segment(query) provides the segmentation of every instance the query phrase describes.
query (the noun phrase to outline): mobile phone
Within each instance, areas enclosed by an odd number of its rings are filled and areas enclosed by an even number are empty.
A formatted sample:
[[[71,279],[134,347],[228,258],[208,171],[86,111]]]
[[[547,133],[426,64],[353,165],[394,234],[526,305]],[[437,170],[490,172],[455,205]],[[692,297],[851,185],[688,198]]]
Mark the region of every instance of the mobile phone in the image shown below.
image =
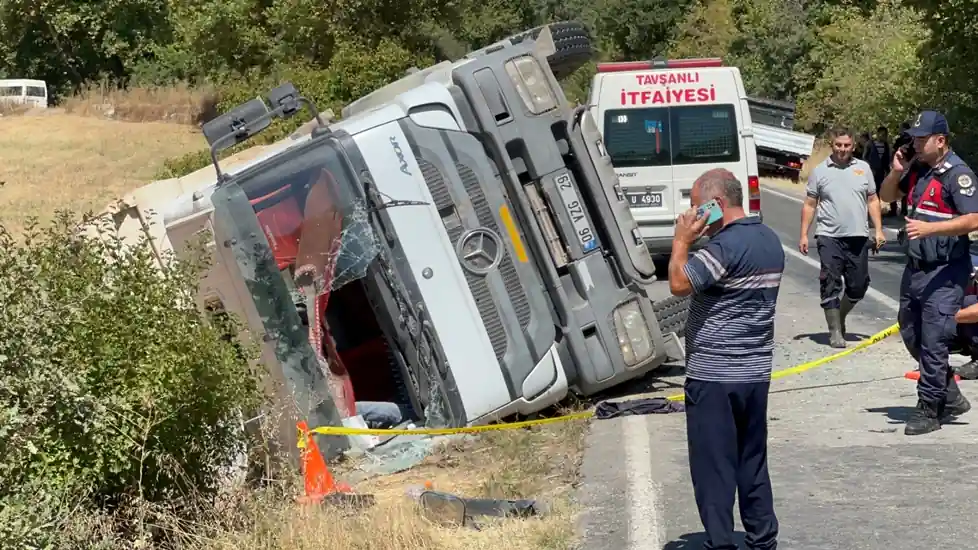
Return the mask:
[[[706,223],[707,225],[711,225],[723,218],[723,211],[718,203],[715,199],[703,204],[697,208],[697,219],[701,218],[706,214],[708,217]]]

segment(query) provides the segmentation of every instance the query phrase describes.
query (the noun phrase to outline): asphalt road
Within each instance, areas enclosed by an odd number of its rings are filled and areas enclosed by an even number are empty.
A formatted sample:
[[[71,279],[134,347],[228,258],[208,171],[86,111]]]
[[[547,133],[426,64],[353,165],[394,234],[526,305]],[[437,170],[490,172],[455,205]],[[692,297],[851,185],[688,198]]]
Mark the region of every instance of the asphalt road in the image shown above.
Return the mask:
[[[916,437],[905,437],[902,425],[916,400],[914,383],[902,377],[914,365],[897,337],[891,338],[806,373],[773,381],[769,415],[769,460],[781,528],[780,547],[793,550],[975,548],[972,515],[978,512],[978,441],[978,408],[935,433]],[[684,415],[668,414],[593,421],[582,468],[583,480],[578,492],[581,514],[582,549],[672,550],[701,548],[704,541],[689,482]],[[766,191],[763,196],[765,222],[781,235],[788,255],[776,322],[775,369],[783,369],[829,355],[823,317],[818,302],[817,258],[805,258],[796,252],[799,203]],[[894,324],[901,265],[894,252],[887,251],[872,260],[873,291],[854,311],[848,323],[854,341]],[[645,378],[629,390],[638,395],[670,395],[681,391],[681,371]],[[962,390],[978,404],[978,382],[963,382]]]

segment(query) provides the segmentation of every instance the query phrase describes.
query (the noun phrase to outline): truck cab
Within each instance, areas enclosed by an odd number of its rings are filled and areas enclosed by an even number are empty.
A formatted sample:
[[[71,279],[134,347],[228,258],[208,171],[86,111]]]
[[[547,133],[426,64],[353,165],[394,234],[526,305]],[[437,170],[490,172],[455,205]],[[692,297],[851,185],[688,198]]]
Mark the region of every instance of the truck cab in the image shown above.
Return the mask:
[[[639,225],[641,235],[655,257],[668,257],[671,249],[676,217],[690,207],[691,185],[702,173],[712,168],[726,168],[736,175],[744,186],[745,210],[749,215],[761,215],[759,176],[754,136],[747,96],[738,67],[726,67],[719,58],[599,63],[591,87],[588,105],[600,129],[626,198]]]
[[[555,404],[572,391],[588,395],[632,379],[683,355],[677,333],[661,331],[656,299],[668,286],[656,279],[654,264],[615,172],[599,127],[585,107],[570,108],[551,67],[579,55],[581,27],[574,23],[558,23],[522,33],[459,59],[416,71],[344,108],[341,121],[330,121],[288,83],[204,125],[214,161],[211,181],[189,188],[160,209],[164,230],[157,240],[179,254],[202,232],[217,260],[201,284],[200,302],[235,312],[262,341],[264,360],[292,413],[314,425],[339,425],[355,415],[358,400],[393,401],[412,408],[417,421],[433,428],[482,424],[515,414],[532,414]],[[246,141],[276,118],[295,116],[303,107],[314,116],[300,131],[244,161],[222,166],[221,149]],[[686,315],[670,302],[670,321]]]

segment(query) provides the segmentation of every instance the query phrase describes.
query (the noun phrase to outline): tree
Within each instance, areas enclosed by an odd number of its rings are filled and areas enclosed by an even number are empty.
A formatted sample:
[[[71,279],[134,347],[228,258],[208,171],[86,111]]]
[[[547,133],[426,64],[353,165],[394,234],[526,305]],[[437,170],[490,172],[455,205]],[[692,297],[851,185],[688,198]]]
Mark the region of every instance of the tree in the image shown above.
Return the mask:
[[[86,2],[69,0],[5,0],[0,6],[0,65],[6,73],[17,76],[44,79],[55,92],[67,93],[90,80],[103,76],[126,77],[129,68],[152,53],[157,44],[166,42],[170,36],[167,0],[95,0]]]
[[[857,7],[831,7],[830,23],[816,30],[814,45],[794,72],[795,78],[804,91],[798,95],[798,111],[796,121],[810,130],[819,130],[834,123],[846,124],[858,129],[874,128],[881,124],[894,128],[918,110],[925,99],[922,88],[916,84],[923,65],[916,51],[930,37],[920,13],[896,0],[880,0],[868,17]]]
[[[794,67],[807,51],[810,32],[807,22],[808,16],[802,0],[736,0],[733,14],[739,31],[730,48],[730,62],[741,68],[748,93],[774,99],[792,99],[799,89],[792,75]]]
[[[956,150],[970,159],[978,159],[978,93],[978,10],[978,4],[965,0],[911,0],[911,4],[924,12],[923,20],[932,30],[920,50],[927,83],[923,105],[942,110],[947,117],[953,134],[952,141]]]
[[[739,36],[740,32],[734,19],[732,0],[711,0],[697,2],[680,26],[669,50],[669,56],[674,58],[719,57],[725,58],[729,56],[733,45]]]
[[[792,67],[805,53],[810,32],[806,22],[807,14],[801,1],[759,0],[748,2],[744,0],[702,0],[696,4],[682,23],[670,49],[670,55],[676,57],[723,57],[726,64],[738,67],[741,71],[748,94],[778,99],[790,99],[798,90],[792,76]]]

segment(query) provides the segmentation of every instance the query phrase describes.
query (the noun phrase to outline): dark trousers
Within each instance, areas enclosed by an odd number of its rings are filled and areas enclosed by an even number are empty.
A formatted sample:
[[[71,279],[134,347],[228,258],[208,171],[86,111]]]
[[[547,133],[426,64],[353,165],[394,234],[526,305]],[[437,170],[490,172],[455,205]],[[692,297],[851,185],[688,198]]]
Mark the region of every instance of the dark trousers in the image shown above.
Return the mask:
[[[838,309],[840,305],[840,295],[844,288],[845,294],[853,304],[862,299],[869,287],[870,279],[868,262],[869,242],[868,237],[838,237],[816,236],[817,248],[821,263],[820,278],[820,292],[822,309]]]
[[[901,282],[900,310],[898,316],[901,336],[906,346],[918,361],[920,373],[917,387],[919,399],[935,407],[941,405],[946,399],[949,381],[954,377],[949,365],[950,348],[957,336],[958,330],[954,316],[961,307],[965,288],[970,274],[971,264],[966,260],[957,260],[952,263],[921,269],[909,265],[905,268]]]
[[[687,379],[685,383],[685,396],[689,465],[698,511],[708,538],[705,548],[719,550],[735,550],[733,515],[735,496],[739,496],[740,517],[747,534],[745,540],[748,549],[776,549],[779,526],[774,510],[772,489],[767,462],[767,411],[769,383],[729,383],[709,382]]]

